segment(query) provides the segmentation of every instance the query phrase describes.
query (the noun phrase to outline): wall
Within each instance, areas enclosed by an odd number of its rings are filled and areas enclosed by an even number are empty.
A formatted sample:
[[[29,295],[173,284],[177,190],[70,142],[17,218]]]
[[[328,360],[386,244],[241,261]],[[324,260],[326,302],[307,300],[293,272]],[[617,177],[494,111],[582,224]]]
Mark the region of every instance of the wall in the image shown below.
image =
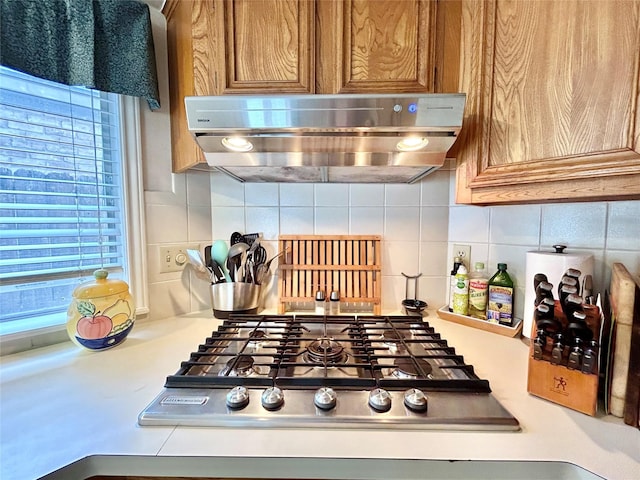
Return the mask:
[[[593,253],[596,261],[594,276],[596,292],[609,286],[611,262],[622,261],[632,273],[640,273],[640,201],[608,202],[482,207],[455,205],[454,200],[455,173],[450,164],[415,185],[377,184],[241,184],[221,174],[211,173],[212,230],[214,239],[227,239],[232,231],[264,233],[270,254],[278,251],[276,242],[278,234],[379,234],[383,236],[383,310],[397,309],[405,296],[405,281],[400,272],[411,275],[422,273],[419,283],[419,298],[438,308],[447,302],[448,273],[452,264],[454,242],[471,246],[471,265],[477,261],[484,262],[490,274],[496,271],[497,262],[506,262],[517,287],[515,307],[517,317],[522,319],[525,278],[525,259],[527,250],[551,250],[551,245],[559,243],[568,245],[568,251]],[[273,282],[267,306],[275,306],[277,291]]]
[[[169,99],[168,92],[168,69],[166,57],[166,20],[159,11],[151,9],[151,17],[154,29],[154,36],[162,109],[152,112],[145,105],[141,105],[141,127],[145,209],[146,259],[150,310],[149,319],[163,318],[205,309],[210,305],[207,284],[195,278],[190,269],[175,273],[159,273],[159,247],[171,244],[187,245],[197,248],[211,241],[211,212],[209,174],[201,172],[171,174]]]

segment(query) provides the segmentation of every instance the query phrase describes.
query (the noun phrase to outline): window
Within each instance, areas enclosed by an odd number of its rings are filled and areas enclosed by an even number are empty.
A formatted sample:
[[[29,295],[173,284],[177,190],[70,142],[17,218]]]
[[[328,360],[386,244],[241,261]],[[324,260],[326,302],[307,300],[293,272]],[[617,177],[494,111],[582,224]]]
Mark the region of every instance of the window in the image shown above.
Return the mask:
[[[0,334],[65,323],[72,292],[77,285],[92,278],[93,271],[101,267],[108,269],[111,277],[127,279],[127,252],[126,211],[122,159],[120,96],[79,87],[71,87],[33,77],[0,66]]]

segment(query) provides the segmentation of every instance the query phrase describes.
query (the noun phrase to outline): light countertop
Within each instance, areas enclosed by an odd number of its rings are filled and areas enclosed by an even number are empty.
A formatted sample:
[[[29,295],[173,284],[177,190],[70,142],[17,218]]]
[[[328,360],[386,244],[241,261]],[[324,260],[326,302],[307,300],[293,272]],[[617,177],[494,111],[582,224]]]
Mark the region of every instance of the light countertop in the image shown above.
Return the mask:
[[[493,467],[504,473],[503,478],[558,478],[588,478],[591,472],[608,479],[640,479],[640,431],[611,416],[591,417],[527,394],[526,389],[528,348],[520,339],[510,338],[442,320],[431,310],[426,318],[474,368],[479,377],[489,380],[494,396],[519,420],[523,432],[509,433],[377,430],[148,427],[137,426],[137,416],[162,389],[166,376],[176,372],[180,364],[215,328],[218,322],[207,312],[153,322],[138,322],[124,343],[110,350],[99,352],[84,351],[70,342],[0,357],[0,479],[35,479],[77,462],[74,466],[53,474],[50,478],[85,478],[94,474],[200,476],[229,476],[231,472],[246,477],[303,476],[305,470],[313,478],[389,478],[390,468],[395,478],[469,478]],[[541,463],[532,465],[525,462],[557,462],[559,471]],[[448,462],[453,459],[479,462]]]

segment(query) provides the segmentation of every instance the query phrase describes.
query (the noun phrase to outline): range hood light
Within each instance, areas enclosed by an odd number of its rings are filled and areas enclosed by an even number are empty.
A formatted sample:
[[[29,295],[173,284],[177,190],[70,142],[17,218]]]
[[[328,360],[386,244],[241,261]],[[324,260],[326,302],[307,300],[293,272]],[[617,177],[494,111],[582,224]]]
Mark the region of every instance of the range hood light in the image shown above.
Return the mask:
[[[236,152],[250,152],[253,148],[253,144],[244,138],[240,137],[224,137],[221,141],[224,147],[231,151]]]
[[[420,137],[407,137],[397,143],[396,147],[398,151],[404,152],[415,151],[419,150],[426,147],[429,142],[428,139]]]

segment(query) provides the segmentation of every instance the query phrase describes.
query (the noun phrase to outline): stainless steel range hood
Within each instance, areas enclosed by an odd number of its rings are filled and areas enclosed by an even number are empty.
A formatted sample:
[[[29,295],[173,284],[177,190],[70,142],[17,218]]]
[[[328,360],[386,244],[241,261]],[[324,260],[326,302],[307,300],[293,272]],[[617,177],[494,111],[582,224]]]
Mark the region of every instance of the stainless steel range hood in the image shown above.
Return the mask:
[[[442,166],[447,152],[456,139],[462,125],[466,94],[342,94],[338,95],[201,96],[185,98],[188,128],[203,151],[208,164],[240,181],[254,182],[406,183],[413,183]]]

